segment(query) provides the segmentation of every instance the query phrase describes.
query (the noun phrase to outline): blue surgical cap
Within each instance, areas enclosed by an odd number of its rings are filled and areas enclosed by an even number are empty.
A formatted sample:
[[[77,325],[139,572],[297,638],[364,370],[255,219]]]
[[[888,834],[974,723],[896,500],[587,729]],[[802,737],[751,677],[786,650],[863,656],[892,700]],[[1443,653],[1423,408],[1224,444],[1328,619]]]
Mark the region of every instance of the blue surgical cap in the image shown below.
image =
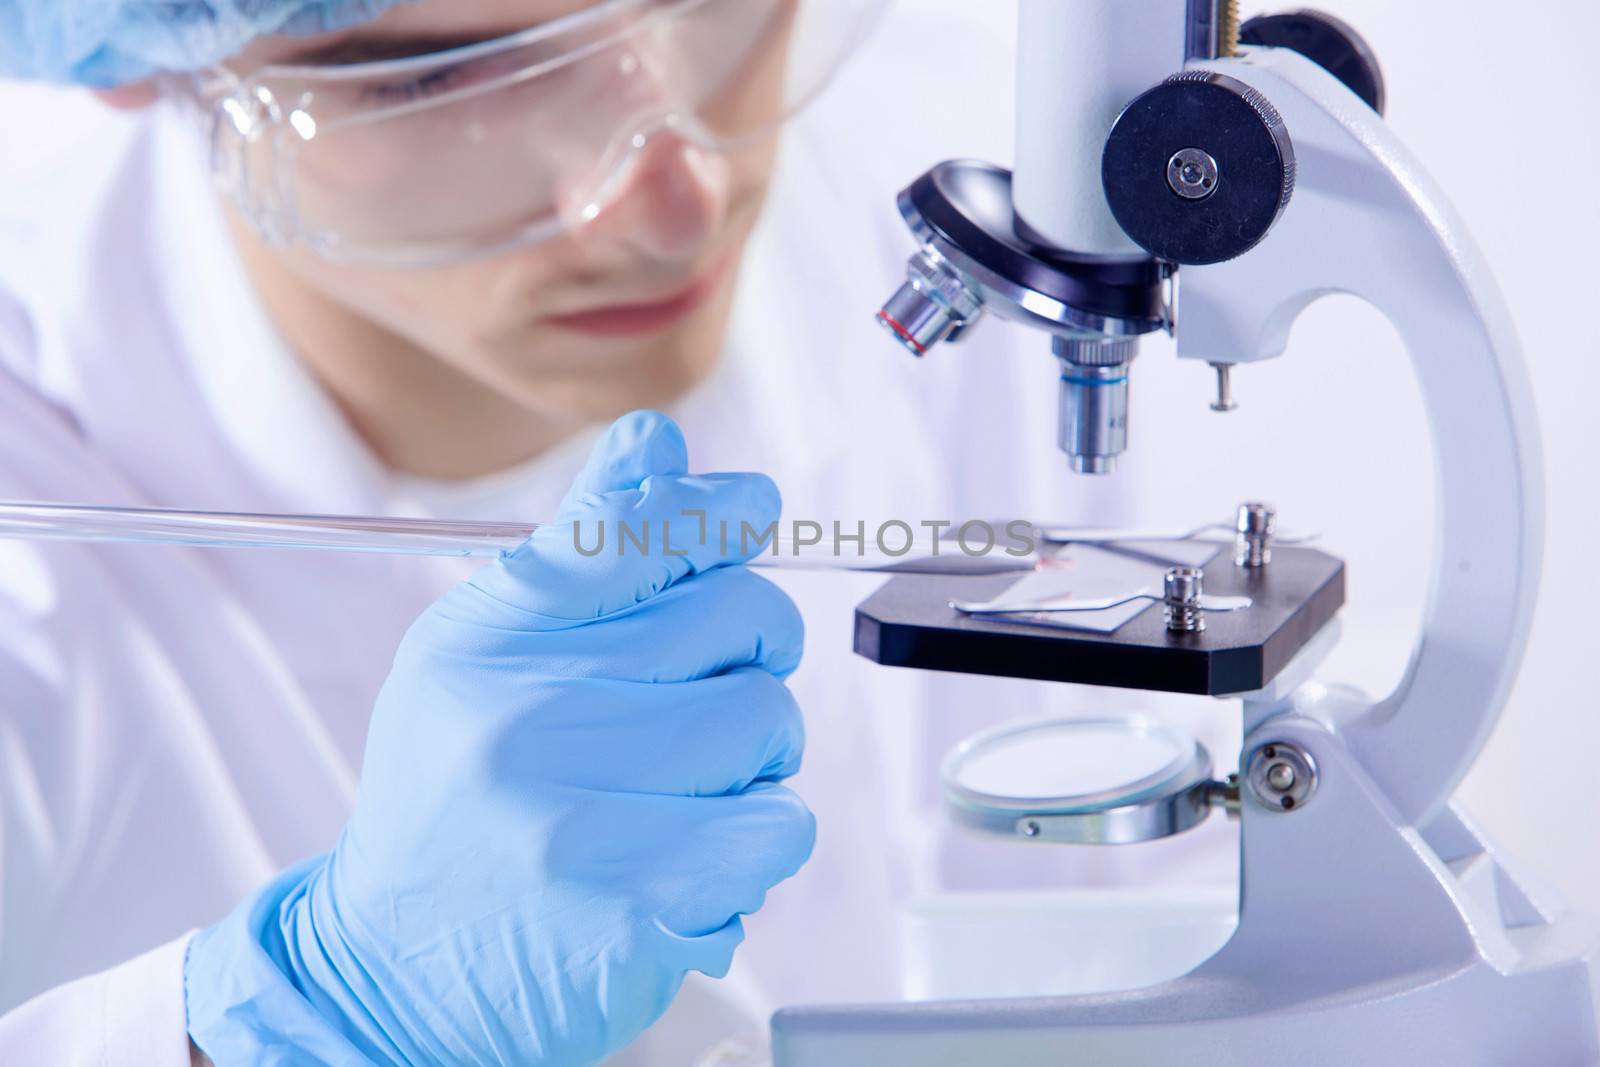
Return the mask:
[[[233,56],[258,37],[271,34],[311,35],[345,28],[367,20],[405,0],[0,0],[0,77],[81,84],[102,89],[133,82],[159,72],[183,72],[201,69]]]

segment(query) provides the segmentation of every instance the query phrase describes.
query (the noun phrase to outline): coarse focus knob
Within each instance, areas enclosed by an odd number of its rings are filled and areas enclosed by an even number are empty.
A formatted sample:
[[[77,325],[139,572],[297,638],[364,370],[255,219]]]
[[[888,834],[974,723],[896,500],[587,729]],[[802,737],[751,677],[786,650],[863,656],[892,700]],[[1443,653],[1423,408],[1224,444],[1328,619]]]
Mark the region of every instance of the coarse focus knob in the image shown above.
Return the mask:
[[[1305,56],[1332,74],[1380,115],[1385,111],[1386,90],[1381,68],[1371,47],[1354,28],[1325,12],[1304,9],[1295,11],[1252,17],[1243,25],[1239,39],[1243,44],[1287,48]]]
[[[1289,203],[1295,182],[1294,149],[1281,115],[1261,93],[1235,78],[1198,69],[1178,74],[1133,100],[1114,123],[1102,156],[1102,181],[1113,216],[1129,237],[1153,256],[1173,263],[1198,265],[1225,261],[1243,254],[1265,237]]]

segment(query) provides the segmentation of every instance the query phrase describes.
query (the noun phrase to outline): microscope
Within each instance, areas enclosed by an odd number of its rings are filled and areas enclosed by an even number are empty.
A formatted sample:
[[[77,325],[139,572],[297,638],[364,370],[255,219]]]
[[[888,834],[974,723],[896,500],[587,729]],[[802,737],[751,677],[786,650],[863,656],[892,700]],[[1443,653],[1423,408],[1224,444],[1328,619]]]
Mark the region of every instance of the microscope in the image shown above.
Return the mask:
[[[1223,947],[1184,976],[1146,988],[1100,994],[782,1009],[771,1023],[776,1067],[1242,1062],[1264,1056],[1308,1065],[1600,1063],[1600,942],[1592,925],[1541,896],[1450,801],[1504,707],[1529,631],[1541,556],[1542,477],[1531,393],[1509,316],[1486,263],[1440,189],[1382,121],[1383,80],[1370,50],[1350,27],[1311,11],[1239,21],[1228,0],[1021,0],[1015,171],[969,160],[940,163],[901,192],[898,206],[919,247],[878,321],[918,357],[959,339],[991,314],[1040,330],[1060,366],[1059,445],[1073,470],[1106,477],[1130,443],[1129,396],[1143,334],[1174,332],[1178,357],[1212,364],[1226,408],[1231,367],[1282,355],[1295,317],[1322,294],[1351,293],[1377,307],[1397,328],[1418,377],[1436,454],[1437,530],[1421,633],[1401,683],[1382,700],[1314,679],[1336,635],[1345,565],[1320,549],[1278,539],[1271,509],[1249,504],[1239,510],[1236,551],[1213,551],[1130,601],[1113,627],[1060,627],[1056,604],[1014,596],[1011,576],[900,575],[856,609],[856,651],[884,665],[1203,694],[1240,700],[1244,739],[1236,778],[1214,782],[1204,755],[1181,747],[1121,788],[1069,799],[998,798],[961,785],[962,750],[946,765],[948,794],[958,821],[1020,842],[1126,843],[1179,833],[1221,807],[1241,820],[1241,899],[1237,929]],[[1006,743],[1032,745],[1027,727],[1002,732]]]

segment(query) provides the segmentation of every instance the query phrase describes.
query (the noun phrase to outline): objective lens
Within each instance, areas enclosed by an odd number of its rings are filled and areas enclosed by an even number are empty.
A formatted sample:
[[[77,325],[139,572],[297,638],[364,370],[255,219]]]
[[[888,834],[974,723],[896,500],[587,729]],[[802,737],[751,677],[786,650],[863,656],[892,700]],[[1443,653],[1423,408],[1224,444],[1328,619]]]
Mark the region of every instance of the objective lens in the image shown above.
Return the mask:
[[[1060,410],[1058,444],[1067,455],[1075,473],[1104,474],[1114,471],[1117,457],[1127,448],[1128,374],[1137,349],[1137,339],[1082,340],[1057,338],[1053,346],[1061,362]]]

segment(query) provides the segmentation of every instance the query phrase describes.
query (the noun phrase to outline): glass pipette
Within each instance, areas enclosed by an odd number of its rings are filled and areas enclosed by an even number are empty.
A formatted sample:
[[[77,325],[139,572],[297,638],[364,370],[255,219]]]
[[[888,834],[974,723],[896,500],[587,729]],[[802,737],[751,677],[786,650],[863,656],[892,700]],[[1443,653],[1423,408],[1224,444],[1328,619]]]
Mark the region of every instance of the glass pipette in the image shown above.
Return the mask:
[[[206,547],[309,549],[434,556],[493,557],[524,542],[540,525],[405,518],[234,513],[155,508],[129,508],[30,502],[0,502],[0,538],[76,542],[161,544]],[[999,547],[980,556],[966,555],[954,541],[912,540],[903,553],[897,540],[880,548],[869,530],[859,551],[853,539],[841,548],[825,538],[817,544],[750,537],[749,545],[763,544],[763,551],[749,562],[751,566],[914,573],[987,574],[1033,569],[1037,555],[1012,556]],[[606,530],[605,551],[618,552],[616,530]],[[737,549],[740,531],[729,529],[729,546]],[[585,550],[602,535],[598,530],[585,535]],[[686,517],[683,524],[698,535],[697,520]],[[660,551],[659,534],[646,550]],[[640,551],[630,540],[624,550]]]

